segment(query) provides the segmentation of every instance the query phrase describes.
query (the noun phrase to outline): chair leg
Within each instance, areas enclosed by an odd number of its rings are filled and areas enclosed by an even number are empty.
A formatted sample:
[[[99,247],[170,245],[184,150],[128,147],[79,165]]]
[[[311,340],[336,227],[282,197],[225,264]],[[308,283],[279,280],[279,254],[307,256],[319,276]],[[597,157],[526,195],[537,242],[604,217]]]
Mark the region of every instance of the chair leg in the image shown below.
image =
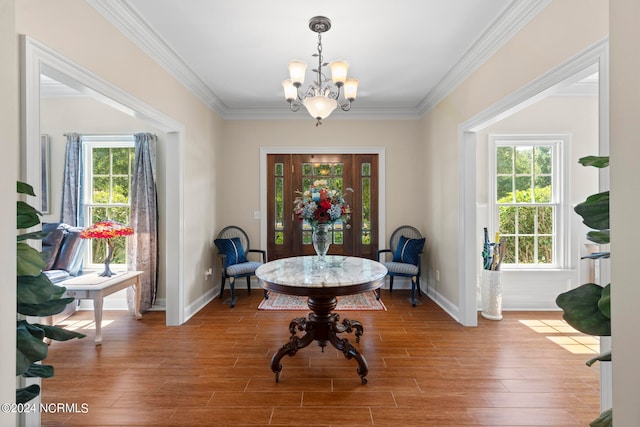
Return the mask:
[[[393,286],[394,276],[390,276],[390,280],[389,287],[390,292],[392,292]]]
[[[377,289],[376,294],[376,300],[380,300],[381,291],[381,287]]]
[[[422,294],[420,287],[420,276],[416,276],[416,285],[418,296],[421,296]]]
[[[268,292],[265,288],[265,290],[263,290],[264,294],[264,298],[266,301],[269,297]]]
[[[234,308],[236,302],[235,291],[235,284],[234,286],[235,279],[232,277],[231,276],[229,280],[230,284],[231,298],[231,302],[230,304],[231,308]]]
[[[219,297],[221,300],[222,298],[225,286],[226,279],[223,272],[221,279],[221,287]]]
[[[247,288],[249,295],[251,292],[251,288],[250,284],[251,286],[250,276],[247,276],[246,279],[247,284]]]
[[[414,277],[412,277],[411,282],[412,287],[411,288],[411,303],[414,308],[416,305],[415,294],[416,286],[416,282],[414,279]]]

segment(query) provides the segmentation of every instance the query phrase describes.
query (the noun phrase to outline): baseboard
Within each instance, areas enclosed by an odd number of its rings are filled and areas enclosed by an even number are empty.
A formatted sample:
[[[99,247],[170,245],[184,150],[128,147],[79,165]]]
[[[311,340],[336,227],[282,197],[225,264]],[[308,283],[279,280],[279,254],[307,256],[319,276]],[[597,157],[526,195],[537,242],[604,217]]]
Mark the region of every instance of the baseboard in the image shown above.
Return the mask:
[[[459,313],[460,311],[458,306],[454,304],[449,300],[438,292],[433,288],[427,287],[426,291],[421,286],[421,291],[424,293],[450,316],[455,320],[460,323],[460,318]]]
[[[211,289],[195,301],[187,306],[185,307],[184,316],[184,322],[188,321],[190,318],[203,308],[210,302],[214,299],[217,292],[213,289]]]

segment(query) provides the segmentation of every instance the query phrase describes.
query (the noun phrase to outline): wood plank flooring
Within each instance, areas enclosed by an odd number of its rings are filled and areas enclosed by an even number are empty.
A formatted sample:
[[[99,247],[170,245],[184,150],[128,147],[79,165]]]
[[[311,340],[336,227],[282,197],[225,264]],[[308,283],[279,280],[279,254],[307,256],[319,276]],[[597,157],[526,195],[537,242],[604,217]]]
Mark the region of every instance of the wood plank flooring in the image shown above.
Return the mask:
[[[505,312],[503,321],[480,320],[477,328],[461,327],[423,294],[417,307],[411,307],[407,290],[383,291],[382,297],[388,311],[341,311],[341,317],[361,320],[365,332],[358,347],[369,363],[368,384],[362,385],[356,372],[357,364],[330,346],[323,352],[315,343],[282,361],[283,370],[278,384],[269,366],[272,354],[288,340],[288,321],[307,312],[256,310],[263,293],[256,289],[250,294],[239,290],[235,309],[216,299],[181,327],[166,327],[164,312],[147,312],[139,322],[126,312],[104,312],[102,346],[94,346],[93,312],[79,312],[63,322],[67,327],[88,333],[86,339],[52,343],[46,363],[55,365],[55,377],[43,381],[43,403],[87,404],[87,413],[55,412],[42,414],[42,426],[303,426],[307,427],[350,426],[549,426],[562,427],[585,426],[599,414],[599,367],[585,367],[589,354],[574,354],[559,344],[569,343],[588,353],[591,338],[565,330],[558,312]]]

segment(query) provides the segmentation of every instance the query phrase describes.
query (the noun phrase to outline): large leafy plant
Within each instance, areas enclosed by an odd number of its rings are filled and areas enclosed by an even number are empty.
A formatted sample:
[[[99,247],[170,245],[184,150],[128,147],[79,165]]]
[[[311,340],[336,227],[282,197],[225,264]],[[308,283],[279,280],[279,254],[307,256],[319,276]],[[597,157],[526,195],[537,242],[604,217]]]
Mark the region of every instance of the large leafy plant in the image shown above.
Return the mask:
[[[27,320],[27,316],[50,316],[62,312],[68,303],[72,302],[75,298],[61,298],[66,288],[54,285],[42,271],[46,264],[41,253],[25,241],[43,239],[47,235],[41,231],[18,233],[16,266],[17,274],[17,313],[16,376],[48,378],[53,376],[54,370],[53,366],[37,363],[47,358],[49,346],[44,342],[45,338],[60,341],[64,341],[75,338],[83,338],[85,335],[54,326],[32,323]],[[17,230],[25,230],[39,225],[41,213],[24,201],[17,200]],[[26,403],[40,394],[40,388],[36,383],[16,390],[16,403]],[[34,196],[33,188],[25,183],[17,182],[17,193]]]
[[[556,300],[557,305],[564,311],[563,318],[575,329],[586,334],[597,336],[611,336],[610,283],[605,286],[593,283],[587,283],[559,295]],[[587,233],[587,239],[597,244],[610,244],[610,229],[609,190],[588,197],[585,201],[577,205],[574,209],[583,219],[583,223],[592,230]],[[609,166],[609,156],[590,156],[579,159],[579,163],[585,166],[592,166],[602,168]],[[608,409],[589,425],[593,427],[612,427],[612,410]],[[587,362],[588,367],[598,361],[611,361],[611,350],[601,354]],[[597,252],[585,257],[591,259],[610,258],[610,252]]]

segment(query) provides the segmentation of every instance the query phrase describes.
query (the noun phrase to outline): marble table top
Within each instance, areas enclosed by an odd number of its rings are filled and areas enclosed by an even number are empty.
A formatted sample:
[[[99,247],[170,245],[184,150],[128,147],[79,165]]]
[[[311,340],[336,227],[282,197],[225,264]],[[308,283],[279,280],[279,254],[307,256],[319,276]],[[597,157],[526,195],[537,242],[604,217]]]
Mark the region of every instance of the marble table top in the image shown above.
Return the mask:
[[[281,259],[269,262],[262,265],[255,271],[262,287],[268,290],[294,295],[315,296],[334,295],[332,296],[355,294],[379,288],[384,284],[385,277],[387,270],[383,265],[373,260],[355,257],[337,256],[327,256],[324,264],[319,261],[317,256],[301,256]]]

